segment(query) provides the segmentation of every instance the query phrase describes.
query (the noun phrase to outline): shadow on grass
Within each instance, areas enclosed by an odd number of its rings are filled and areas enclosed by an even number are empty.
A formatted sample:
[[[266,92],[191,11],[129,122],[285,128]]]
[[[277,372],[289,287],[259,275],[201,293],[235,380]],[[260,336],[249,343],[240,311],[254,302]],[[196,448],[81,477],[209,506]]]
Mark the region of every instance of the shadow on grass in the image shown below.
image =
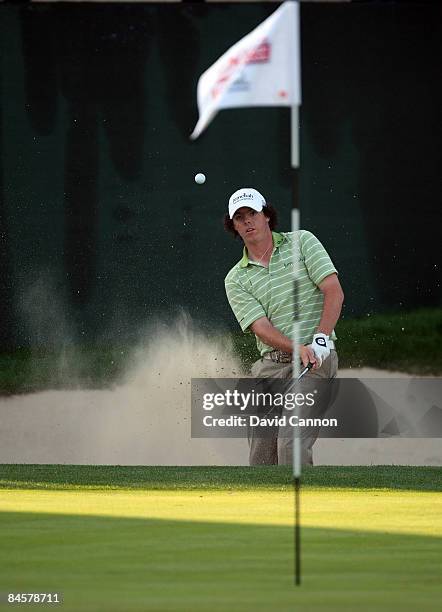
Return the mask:
[[[82,611],[207,611],[272,610],[276,604],[279,611],[292,610],[297,603],[304,610],[343,610],[358,605],[358,610],[367,610],[414,609],[437,610],[442,596],[442,585],[440,581],[441,539],[434,537],[312,528],[302,529],[303,586],[297,589],[293,584],[293,531],[290,527],[87,516],[6,512],[0,514],[0,534],[2,545],[0,549],[1,593],[57,591],[63,593],[63,610]]]
[[[289,489],[292,485],[292,474],[290,466],[223,467],[109,466],[65,465],[24,465],[2,464],[0,468],[0,488],[47,489],[116,488],[145,489],[157,490],[228,489],[242,490],[249,489]],[[442,491],[442,467],[392,466],[320,466],[305,468],[302,476],[303,486],[308,487],[379,489],[430,491]]]

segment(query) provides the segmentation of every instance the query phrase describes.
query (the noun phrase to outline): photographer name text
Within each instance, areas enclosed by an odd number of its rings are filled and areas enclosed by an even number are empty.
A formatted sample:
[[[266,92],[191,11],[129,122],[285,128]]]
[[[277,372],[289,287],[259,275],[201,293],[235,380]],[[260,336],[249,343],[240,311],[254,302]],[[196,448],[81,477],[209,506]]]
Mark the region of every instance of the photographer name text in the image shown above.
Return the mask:
[[[211,415],[205,415],[202,420],[205,427],[284,427],[288,426],[297,427],[338,427],[338,420],[334,418],[302,418],[295,415],[286,415],[271,417],[260,417],[256,415],[250,415],[244,416],[232,415],[225,417],[215,417]]]

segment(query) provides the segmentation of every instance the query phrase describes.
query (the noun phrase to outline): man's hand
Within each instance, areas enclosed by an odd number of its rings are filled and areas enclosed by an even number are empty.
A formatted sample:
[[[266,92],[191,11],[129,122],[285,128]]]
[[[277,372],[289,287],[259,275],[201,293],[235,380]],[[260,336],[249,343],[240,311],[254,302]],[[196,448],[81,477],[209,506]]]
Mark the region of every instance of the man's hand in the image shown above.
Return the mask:
[[[299,345],[299,355],[303,365],[305,368],[309,362],[314,364],[313,365],[314,370],[319,367],[317,359],[311,345],[306,346],[304,345]]]
[[[251,326],[252,331],[266,344],[282,351],[291,353],[293,349],[292,341],[286,336],[279,332],[266,317],[262,317],[254,322]],[[298,345],[299,347],[299,356],[305,368],[309,362],[313,364],[313,368],[318,368],[320,365],[311,346]]]
[[[309,345],[312,349],[316,358],[317,366],[318,368],[321,367],[322,363],[330,354],[330,350],[327,345],[328,337],[325,333],[315,333],[313,339],[312,345]]]

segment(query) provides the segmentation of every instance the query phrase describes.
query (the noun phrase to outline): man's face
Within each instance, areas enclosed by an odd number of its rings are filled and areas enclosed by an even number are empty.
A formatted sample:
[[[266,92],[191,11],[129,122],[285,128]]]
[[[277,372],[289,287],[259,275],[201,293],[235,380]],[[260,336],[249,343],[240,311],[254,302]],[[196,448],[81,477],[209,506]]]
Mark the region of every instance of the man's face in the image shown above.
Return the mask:
[[[235,213],[232,220],[234,228],[245,242],[251,242],[260,241],[269,231],[269,218],[266,217],[263,212],[258,212],[248,207],[240,207]]]

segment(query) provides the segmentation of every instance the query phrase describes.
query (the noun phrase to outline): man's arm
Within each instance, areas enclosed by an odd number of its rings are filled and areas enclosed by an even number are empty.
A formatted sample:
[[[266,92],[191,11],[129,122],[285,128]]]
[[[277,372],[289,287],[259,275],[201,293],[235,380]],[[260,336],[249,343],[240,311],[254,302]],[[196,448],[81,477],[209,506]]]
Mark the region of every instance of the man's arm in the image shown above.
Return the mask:
[[[253,322],[250,327],[254,334],[255,334],[266,344],[276,349],[286,352],[291,353],[293,349],[291,340],[277,329],[273,325],[267,317],[262,317]]]
[[[250,327],[254,334],[258,336],[264,343],[276,349],[289,353],[293,351],[292,341],[278,330],[273,325],[267,317],[261,317],[252,323]],[[313,351],[310,346],[299,345],[299,354],[303,364],[305,367],[310,362],[316,365],[316,359]]]
[[[318,286],[324,296],[324,301],[322,314],[320,322],[315,332],[321,332],[327,335],[330,335],[336,324],[340,316],[344,298],[344,294],[339,281],[337,275],[334,273],[324,278],[324,279]]]

